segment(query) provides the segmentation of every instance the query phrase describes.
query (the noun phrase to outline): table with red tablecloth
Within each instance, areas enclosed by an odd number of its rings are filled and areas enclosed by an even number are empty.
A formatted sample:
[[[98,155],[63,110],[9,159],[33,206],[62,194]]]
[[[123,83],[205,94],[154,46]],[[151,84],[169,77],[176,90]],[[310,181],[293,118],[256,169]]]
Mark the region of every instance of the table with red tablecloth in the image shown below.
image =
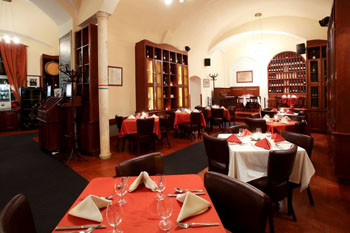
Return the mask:
[[[190,122],[190,113],[180,112],[175,112],[174,124],[174,128],[177,129],[178,129],[178,125],[184,123]],[[206,128],[206,122],[203,113],[201,115],[201,123],[202,127]]]
[[[144,187],[144,185],[140,185],[134,192],[127,193],[124,197],[127,202],[123,207],[124,214],[122,221],[118,226],[125,232],[139,233],[150,232],[164,232],[159,229],[158,224],[161,219],[157,212],[157,206],[156,193]],[[191,174],[192,175],[170,175],[165,177],[166,181],[166,187],[164,194],[174,193],[174,187],[197,189],[203,189],[206,194],[199,196],[211,203],[211,207],[203,213],[183,220],[184,223],[197,222],[216,222],[220,224],[219,226],[201,227],[197,227],[186,229],[179,228],[175,223],[181,209],[182,203],[178,202],[174,196],[172,200],[173,211],[170,219],[173,225],[169,232],[179,232],[222,233],[226,232],[214,207],[206,190],[203,182],[199,176]],[[80,198],[84,198],[91,194],[99,196],[107,196],[114,193],[114,185],[116,177],[102,177],[91,180],[87,186],[61,220],[57,226],[70,226],[75,225],[98,224],[98,222],[93,221],[69,215],[68,212],[74,207],[81,202]],[[93,233],[107,232],[113,228],[106,222],[106,208],[100,210],[103,217],[102,224],[106,225],[107,229],[95,229]],[[130,177],[129,185],[137,178],[135,177]],[[64,231],[52,231],[56,233],[60,232],[64,233]],[[114,199],[118,198],[115,195]]]
[[[225,108],[224,111],[224,118],[229,122],[230,122],[231,116],[229,110]],[[211,109],[208,108],[207,111],[208,109],[208,118],[211,118]]]
[[[275,122],[271,119],[266,123],[267,125],[267,131],[273,133],[277,133],[281,130],[288,131],[295,131],[295,125],[297,121],[289,121],[289,123],[287,124],[279,122]]]
[[[129,134],[136,134],[137,132],[137,122],[136,124],[137,119],[124,119],[122,125],[119,135],[119,137],[124,137],[128,135]],[[159,117],[156,117],[154,123],[154,128],[153,132],[157,135],[160,140],[161,136],[159,121]]]

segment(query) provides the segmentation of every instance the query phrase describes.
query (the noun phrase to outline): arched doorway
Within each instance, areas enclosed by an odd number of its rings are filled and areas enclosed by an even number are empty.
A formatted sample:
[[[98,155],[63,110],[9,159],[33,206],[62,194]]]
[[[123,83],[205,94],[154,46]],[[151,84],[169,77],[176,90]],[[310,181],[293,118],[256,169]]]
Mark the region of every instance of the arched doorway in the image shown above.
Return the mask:
[[[191,105],[191,109],[194,109],[194,107],[201,104],[200,97],[201,99],[201,78],[197,76],[194,76],[190,77],[190,91]]]

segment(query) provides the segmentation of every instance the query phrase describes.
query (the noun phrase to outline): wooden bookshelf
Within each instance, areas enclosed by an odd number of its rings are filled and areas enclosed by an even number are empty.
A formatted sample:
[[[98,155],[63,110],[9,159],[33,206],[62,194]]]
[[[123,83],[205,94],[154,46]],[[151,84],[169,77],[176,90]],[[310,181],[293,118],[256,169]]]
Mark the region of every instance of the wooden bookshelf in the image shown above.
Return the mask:
[[[188,108],[190,104],[189,101],[189,84],[188,61],[188,52],[177,50],[174,46],[166,44],[158,44],[145,40],[136,43],[135,51],[136,63],[136,112],[147,111],[160,111],[181,108]]]
[[[284,95],[294,95],[298,97],[307,97],[306,69],[305,60],[302,56],[298,55],[294,52],[290,51],[286,51],[275,55],[269,63],[268,68],[268,92],[269,98],[273,98],[280,97]]]

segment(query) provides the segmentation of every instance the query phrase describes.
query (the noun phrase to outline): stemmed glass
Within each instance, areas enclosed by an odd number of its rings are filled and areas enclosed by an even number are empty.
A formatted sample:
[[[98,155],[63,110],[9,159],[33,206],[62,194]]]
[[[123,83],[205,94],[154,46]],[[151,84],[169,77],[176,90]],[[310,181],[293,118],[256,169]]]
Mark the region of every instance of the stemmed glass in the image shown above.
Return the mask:
[[[122,205],[126,204],[127,203],[125,199],[122,197],[126,194],[128,187],[128,178],[124,177],[121,177],[121,179],[116,179],[114,187],[115,189],[116,194],[120,197],[119,203]]]
[[[156,196],[157,200],[159,200],[163,199],[163,194],[161,193],[165,190],[166,186],[166,181],[165,176],[161,175],[157,176],[156,175],[155,179],[157,186],[157,190],[158,194]]]
[[[243,135],[244,128],[243,130],[243,128],[239,128],[238,131],[238,137],[242,137]]]
[[[256,128],[256,132],[255,130],[257,136],[260,141],[262,133],[262,132],[261,128]]]
[[[106,212],[106,219],[108,223],[112,228],[113,226],[113,233],[123,233],[123,231],[117,226],[121,223],[123,216],[123,210],[122,205],[121,205],[118,202],[114,203],[108,204]]]
[[[165,197],[162,198],[162,199],[157,202],[157,210],[159,215],[162,219],[158,224],[161,230],[165,231],[170,230],[172,226],[172,222],[168,219],[172,214],[172,202],[171,198]]]

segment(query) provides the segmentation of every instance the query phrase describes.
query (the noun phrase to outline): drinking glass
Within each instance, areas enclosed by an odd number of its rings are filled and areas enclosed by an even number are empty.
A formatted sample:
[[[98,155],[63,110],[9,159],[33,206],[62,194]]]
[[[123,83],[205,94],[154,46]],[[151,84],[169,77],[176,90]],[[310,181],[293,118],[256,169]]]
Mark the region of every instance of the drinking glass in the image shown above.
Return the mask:
[[[157,185],[157,190],[158,194],[156,196],[157,200],[163,199],[163,194],[161,193],[165,190],[166,186],[166,181],[165,176],[161,175],[155,177],[155,181]]]
[[[116,179],[114,187],[115,189],[116,194],[120,197],[119,203],[122,205],[126,204],[127,203],[125,199],[122,197],[126,194],[128,187],[128,178],[124,177],[121,177]]]
[[[161,230],[165,231],[170,230],[172,226],[172,222],[168,219],[172,214],[172,199],[167,197],[165,197],[163,198],[157,202],[157,210],[159,215],[162,219],[158,224]]]
[[[260,135],[262,132],[261,128],[256,128],[256,133]]]
[[[238,135],[239,137],[243,136],[243,133],[244,129],[243,128],[239,128],[238,133],[239,131]]]
[[[123,216],[123,210],[122,205],[121,205],[117,202],[118,203],[108,204],[106,212],[106,219],[108,223],[112,228],[113,226],[113,233],[123,233],[123,231],[117,226],[121,223]]]

